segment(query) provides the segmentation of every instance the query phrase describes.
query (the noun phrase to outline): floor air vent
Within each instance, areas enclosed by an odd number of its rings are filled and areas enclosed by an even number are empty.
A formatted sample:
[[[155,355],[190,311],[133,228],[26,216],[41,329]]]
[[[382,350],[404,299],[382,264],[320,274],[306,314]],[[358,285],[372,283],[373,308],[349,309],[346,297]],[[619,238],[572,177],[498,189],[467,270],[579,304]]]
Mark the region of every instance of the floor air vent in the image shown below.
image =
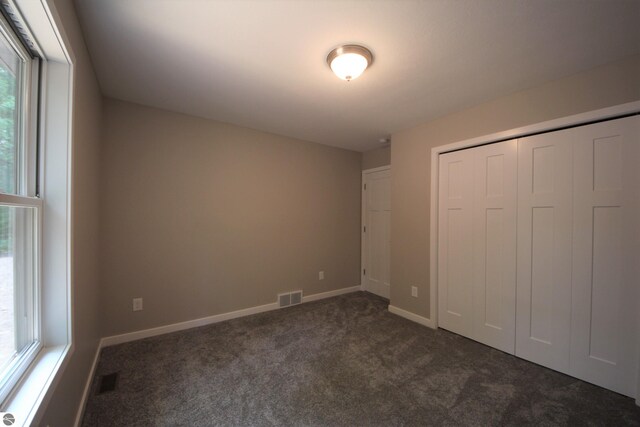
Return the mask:
[[[115,373],[107,374],[100,377],[100,381],[98,390],[97,394],[101,394],[115,390],[117,385],[119,373]]]
[[[302,301],[302,290],[298,291],[294,291],[288,293],[278,294],[278,301],[279,307],[283,307],[300,304]]]

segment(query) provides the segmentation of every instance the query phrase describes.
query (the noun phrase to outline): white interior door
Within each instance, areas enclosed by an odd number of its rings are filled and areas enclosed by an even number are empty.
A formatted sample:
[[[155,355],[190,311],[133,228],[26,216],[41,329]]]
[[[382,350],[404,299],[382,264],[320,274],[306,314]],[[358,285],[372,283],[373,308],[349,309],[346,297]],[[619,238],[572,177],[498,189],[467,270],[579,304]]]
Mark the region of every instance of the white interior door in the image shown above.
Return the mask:
[[[362,241],[363,249],[363,271],[362,282],[365,290],[388,299],[390,294],[390,226],[391,204],[391,172],[390,167],[369,172],[365,171],[363,175],[363,237]]]
[[[438,248],[438,321],[440,327],[471,338],[473,331],[473,247],[472,243],[473,225],[474,156],[472,150],[463,150],[439,155]]]
[[[638,358],[637,340],[640,264],[640,177],[639,171],[640,151],[640,120],[638,116],[576,128],[569,131],[574,147],[573,258],[572,297],[571,374],[626,395],[635,396]]]
[[[568,372],[569,363],[571,287],[572,177],[572,146],[567,140],[567,131],[560,131],[519,139],[518,144],[518,202],[516,355],[563,372]]]
[[[474,160],[473,249],[473,333],[472,338],[478,341],[512,354],[515,350],[516,249],[517,158],[517,139],[473,148]]]

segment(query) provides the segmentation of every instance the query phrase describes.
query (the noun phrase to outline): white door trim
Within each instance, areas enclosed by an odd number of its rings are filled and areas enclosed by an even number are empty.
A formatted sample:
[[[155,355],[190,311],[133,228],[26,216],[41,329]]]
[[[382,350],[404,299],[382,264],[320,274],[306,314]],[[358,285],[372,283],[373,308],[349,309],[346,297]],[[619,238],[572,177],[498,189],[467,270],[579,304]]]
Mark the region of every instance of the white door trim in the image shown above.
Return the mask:
[[[563,128],[585,124],[596,121],[610,119],[632,114],[640,113],[640,100],[615,106],[578,114],[522,127],[469,139],[432,148],[431,153],[430,224],[430,240],[429,245],[430,253],[429,257],[430,275],[429,281],[430,285],[430,320],[436,329],[438,325],[437,306],[438,273],[437,269],[438,257],[438,222],[439,154],[447,152],[507,140]],[[640,388],[640,375],[638,380]],[[640,400],[636,401],[640,406]],[[363,171],[363,180],[365,171]]]
[[[374,168],[367,169],[362,171],[362,173],[363,179],[366,174],[368,174],[383,171],[392,169],[391,168],[391,165],[384,165],[386,166],[382,166]]]
[[[360,286],[362,290],[365,290],[365,277],[364,273],[365,265],[365,238],[364,227],[367,219],[365,190],[366,178],[368,174],[384,171],[391,170],[391,165],[384,166],[363,170],[361,176],[361,222],[360,226],[361,242],[361,266],[360,270],[361,278]]]

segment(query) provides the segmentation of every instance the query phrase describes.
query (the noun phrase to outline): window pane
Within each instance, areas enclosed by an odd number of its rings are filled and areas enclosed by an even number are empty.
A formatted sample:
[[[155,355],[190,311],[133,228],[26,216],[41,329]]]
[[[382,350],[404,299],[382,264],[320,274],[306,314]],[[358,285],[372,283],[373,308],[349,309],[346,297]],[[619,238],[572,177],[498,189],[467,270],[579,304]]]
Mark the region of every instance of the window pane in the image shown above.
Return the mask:
[[[6,371],[17,356],[34,342],[34,291],[35,261],[34,255],[35,208],[0,206],[0,372]]]
[[[11,194],[16,194],[18,190],[19,157],[20,123],[20,84],[23,67],[23,61],[7,41],[0,35],[0,192]]]
[[[36,137],[37,133],[38,61],[34,61],[20,39],[5,20],[4,15],[0,13],[0,405],[4,402],[38,353],[40,348],[38,264],[40,201],[32,196],[36,195],[37,154]]]

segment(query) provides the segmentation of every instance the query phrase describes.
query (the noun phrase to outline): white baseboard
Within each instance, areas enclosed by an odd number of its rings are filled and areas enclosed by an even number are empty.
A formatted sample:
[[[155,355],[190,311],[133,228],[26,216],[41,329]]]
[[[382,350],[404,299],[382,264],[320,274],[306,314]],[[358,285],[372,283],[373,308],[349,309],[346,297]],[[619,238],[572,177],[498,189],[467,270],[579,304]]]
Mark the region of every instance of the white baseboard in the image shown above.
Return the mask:
[[[389,304],[388,308],[389,312],[390,312],[417,323],[428,327],[433,329],[437,329],[436,328],[435,322],[428,318],[423,317],[405,310],[399,308]]]
[[[103,346],[103,340],[101,339],[98,344],[91,368],[87,379],[85,385],[75,420],[74,427],[79,427],[81,424],[89,394],[91,389],[92,382],[96,371],[100,353]]]
[[[197,327],[264,312],[274,310],[279,308],[277,302],[235,311],[182,322],[139,331],[112,336],[102,338],[99,343],[89,375],[86,382],[80,405],[76,417],[74,425],[76,427],[80,425],[93,380],[96,371],[100,353],[102,348],[141,339]],[[303,297],[303,303],[309,302],[332,297],[361,290],[361,286],[355,286],[311,295]]]
[[[133,341],[155,336],[212,324],[232,319],[260,313],[277,309],[278,305],[277,302],[235,311],[182,322],[123,334],[106,337],[102,339],[104,348],[106,347]]]
[[[332,297],[348,293],[356,292],[361,290],[361,286],[354,286],[352,287],[344,288],[332,291],[324,292],[311,295],[307,296],[303,296],[303,303],[314,301],[318,300]]]
[[[117,335],[106,337],[101,340],[102,347],[106,347],[150,337],[212,324],[232,319],[274,310],[279,308],[277,302],[221,314],[206,317],[173,324]],[[355,286],[311,295],[303,297],[303,303],[331,297],[347,293],[355,292],[360,290],[360,286]]]

